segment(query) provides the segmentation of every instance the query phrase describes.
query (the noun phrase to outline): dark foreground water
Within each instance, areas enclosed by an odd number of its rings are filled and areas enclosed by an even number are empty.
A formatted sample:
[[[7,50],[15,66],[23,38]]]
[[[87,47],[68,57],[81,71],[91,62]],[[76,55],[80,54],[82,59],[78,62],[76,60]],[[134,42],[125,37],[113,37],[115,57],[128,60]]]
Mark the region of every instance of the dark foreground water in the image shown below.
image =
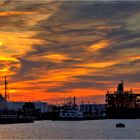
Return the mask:
[[[139,119],[137,120],[101,120],[81,121],[37,121],[33,123],[27,124],[12,124],[0,125],[0,139],[140,139],[140,121]],[[122,122],[126,124],[126,128],[117,128],[116,129],[115,124],[121,122]]]

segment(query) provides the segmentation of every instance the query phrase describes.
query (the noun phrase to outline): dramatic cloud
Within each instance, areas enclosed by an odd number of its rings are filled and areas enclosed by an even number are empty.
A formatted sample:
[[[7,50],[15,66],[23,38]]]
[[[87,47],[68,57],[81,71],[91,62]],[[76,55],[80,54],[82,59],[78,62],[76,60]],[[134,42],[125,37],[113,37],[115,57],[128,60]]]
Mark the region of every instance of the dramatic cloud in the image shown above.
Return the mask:
[[[107,89],[114,89],[119,80],[125,80],[128,89],[133,88],[138,93],[140,93],[139,83],[140,75],[140,13],[140,1],[67,1],[44,1],[12,1],[0,2],[0,66],[1,78],[0,82],[2,85],[3,75],[8,75],[9,83],[9,93],[11,97],[11,100],[39,100],[54,101],[63,99],[64,96],[77,96],[81,100],[90,101],[94,98],[94,102],[104,102],[104,95]]]

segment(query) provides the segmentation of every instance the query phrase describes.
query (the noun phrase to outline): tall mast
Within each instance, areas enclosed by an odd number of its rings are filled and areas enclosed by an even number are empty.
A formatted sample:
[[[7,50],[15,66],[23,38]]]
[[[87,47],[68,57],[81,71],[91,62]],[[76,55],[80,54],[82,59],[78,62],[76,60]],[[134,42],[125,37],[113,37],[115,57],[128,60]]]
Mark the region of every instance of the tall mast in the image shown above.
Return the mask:
[[[8,83],[6,78],[7,78],[5,75],[5,99],[7,100],[8,95],[7,94],[7,87]]]

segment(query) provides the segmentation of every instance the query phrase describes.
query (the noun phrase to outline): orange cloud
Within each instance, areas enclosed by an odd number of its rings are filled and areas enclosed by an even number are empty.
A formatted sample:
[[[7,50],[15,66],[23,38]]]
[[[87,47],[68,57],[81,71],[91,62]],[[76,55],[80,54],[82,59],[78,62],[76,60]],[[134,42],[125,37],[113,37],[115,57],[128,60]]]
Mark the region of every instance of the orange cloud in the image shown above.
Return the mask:
[[[44,74],[40,75],[39,76],[37,79],[33,80],[29,80],[25,81],[17,82],[12,81],[9,76],[9,83],[8,87],[10,96],[10,100],[16,101],[21,99],[21,97],[25,95],[25,96],[22,100],[28,101],[26,100],[30,99],[35,100],[52,99],[58,97],[56,98],[61,98],[63,97],[63,93],[53,92],[47,92],[47,89],[54,87],[58,87],[62,85],[63,85],[63,83],[67,82],[70,80],[75,80],[73,76],[84,75],[89,73],[94,70],[90,70],[83,68],[75,68],[75,70],[71,69],[68,69],[52,70],[48,72],[47,76],[44,76]],[[74,95],[78,97],[80,92],[80,90],[79,89],[79,93],[75,94],[75,92],[71,91],[70,95]],[[4,87],[5,86],[1,86],[1,87],[3,90],[1,90],[4,94]],[[42,89],[46,89],[46,93],[42,90]],[[91,93],[87,94],[90,95]]]
[[[43,57],[46,58],[53,62],[55,62],[59,63],[65,60],[71,59],[67,56],[62,54],[49,54]]]
[[[38,44],[42,43],[42,41],[38,39],[33,39],[32,36],[36,35],[36,32],[0,32],[0,42],[2,42],[3,46],[2,44],[0,48],[0,52],[1,56],[3,54],[7,56],[7,55],[10,56],[15,55],[19,55],[23,54],[28,51],[31,51],[33,43],[34,44]]]
[[[53,70],[49,72],[48,73],[48,74],[46,78],[46,81],[67,81],[71,80],[76,76],[85,75],[91,73],[89,72],[93,72],[96,70],[84,68],[66,68],[64,69],[57,70]]]
[[[57,63],[60,63],[66,60],[72,59],[71,58],[64,54],[54,53],[50,54],[46,54],[38,55],[37,54],[35,55],[28,56],[27,60],[36,61],[44,62],[49,61]]]
[[[4,12],[0,12],[0,16],[5,16],[18,15],[24,15],[33,14],[33,12],[23,11],[6,11]]]
[[[133,57],[132,55],[130,59],[129,57],[130,61],[140,60],[138,59],[140,59],[140,55],[134,55]]]

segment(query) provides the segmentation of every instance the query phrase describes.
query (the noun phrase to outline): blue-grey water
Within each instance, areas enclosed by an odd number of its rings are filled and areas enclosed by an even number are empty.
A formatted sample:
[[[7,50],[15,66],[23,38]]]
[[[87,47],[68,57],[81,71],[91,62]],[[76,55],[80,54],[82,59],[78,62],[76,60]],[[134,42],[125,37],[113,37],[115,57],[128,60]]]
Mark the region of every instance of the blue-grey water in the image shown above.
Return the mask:
[[[137,120],[100,120],[80,121],[47,121],[49,120],[41,121],[35,121],[34,123],[24,124],[6,124],[4,125],[0,124],[0,139],[140,139],[140,119],[135,119]],[[125,123],[126,127],[124,128],[117,128],[115,127],[116,123],[118,123],[121,122]]]

